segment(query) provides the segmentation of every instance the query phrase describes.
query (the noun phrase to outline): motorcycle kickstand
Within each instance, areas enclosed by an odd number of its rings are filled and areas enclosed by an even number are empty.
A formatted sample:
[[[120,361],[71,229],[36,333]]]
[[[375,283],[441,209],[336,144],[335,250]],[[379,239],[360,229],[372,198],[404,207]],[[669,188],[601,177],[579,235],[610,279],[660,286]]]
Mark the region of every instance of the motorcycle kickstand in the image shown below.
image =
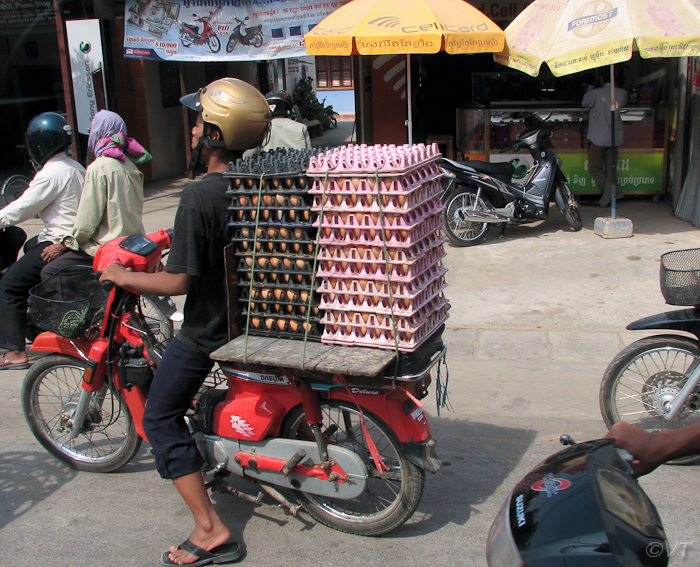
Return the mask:
[[[298,504],[293,504],[288,500],[278,491],[272,487],[262,484],[261,487],[264,490],[271,496],[280,503],[279,505],[283,510],[286,515],[290,515],[297,518],[298,513],[302,508],[302,506]]]
[[[239,491],[229,486],[220,475],[215,475],[213,479],[205,485],[206,489],[210,489],[214,492],[217,492],[229,494],[255,504],[260,505],[264,494],[261,492],[255,497]]]

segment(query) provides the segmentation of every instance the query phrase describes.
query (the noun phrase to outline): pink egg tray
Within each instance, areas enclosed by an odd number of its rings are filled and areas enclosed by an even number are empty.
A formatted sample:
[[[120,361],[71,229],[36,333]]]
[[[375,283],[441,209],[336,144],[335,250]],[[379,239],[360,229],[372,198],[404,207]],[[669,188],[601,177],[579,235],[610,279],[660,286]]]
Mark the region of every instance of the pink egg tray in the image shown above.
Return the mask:
[[[392,145],[368,145],[363,144],[342,146],[311,157],[306,172],[308,176],[325,176],[328,171],[335,176],[354,174],[361,174],[368,175],[376,172],[380,175],[394,175],[407,173],[441,156],[437,144],[420,144],[396,146]]]
[[[394,329],[373,328],[368,325],[357,326],[325,324],[321,342],[329,344],[366,346],[388,350],[394,350],[398,345],[398,350],[402,352],[411,352],[417,349],[421,344],[427,338],[448,319],[448,304],[439,311],[433,312],[428,318],[424,320],[421,326],[414,330],[398,330],[397,342],[394,341]]]

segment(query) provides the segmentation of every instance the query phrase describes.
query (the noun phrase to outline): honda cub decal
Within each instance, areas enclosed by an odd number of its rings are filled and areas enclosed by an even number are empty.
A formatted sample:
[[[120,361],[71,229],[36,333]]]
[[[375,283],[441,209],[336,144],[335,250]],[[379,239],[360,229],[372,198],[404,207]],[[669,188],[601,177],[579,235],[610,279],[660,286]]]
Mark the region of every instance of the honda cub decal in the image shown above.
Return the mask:
[[[222,366],[221,368],[225,375],[229,377],[261,383],[290,386],[291,384],[287,377],[283,375],[264,373],[245,371],[230,367]]]

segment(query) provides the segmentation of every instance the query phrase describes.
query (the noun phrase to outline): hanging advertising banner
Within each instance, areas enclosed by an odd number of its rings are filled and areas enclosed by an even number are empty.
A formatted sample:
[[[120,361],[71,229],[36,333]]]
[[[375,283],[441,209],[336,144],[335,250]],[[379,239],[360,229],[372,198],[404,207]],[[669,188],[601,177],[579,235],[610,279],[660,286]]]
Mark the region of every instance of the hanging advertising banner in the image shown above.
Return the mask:
[[[304,35],[325,17],[350,0],[317,1],[309,0],[125,0],[125,17],[124,56],[130,58],[181,61],[223,61],[266,60],[279,58],[302,57],[306,55]]]
[[[89,128],[93,117],[99,110],[107,108],[103,55],[99,19],[89,20],[70,20],[65,22],[68,47],[70,58],[73,90],[78,131],[83,134],[89,134]]]

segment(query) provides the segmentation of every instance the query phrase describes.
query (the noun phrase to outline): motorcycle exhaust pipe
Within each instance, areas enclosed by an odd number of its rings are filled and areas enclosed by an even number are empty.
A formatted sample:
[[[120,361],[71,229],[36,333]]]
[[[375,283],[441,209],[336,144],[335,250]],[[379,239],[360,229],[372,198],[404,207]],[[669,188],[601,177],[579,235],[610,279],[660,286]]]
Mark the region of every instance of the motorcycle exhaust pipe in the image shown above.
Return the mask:
[[[490,223],[496,224],[501,223],[506,223],[510,222],[510,218],[495,212],[489,212],[470,210],[463,209],[456,212],[455,217],[461,222]]]

